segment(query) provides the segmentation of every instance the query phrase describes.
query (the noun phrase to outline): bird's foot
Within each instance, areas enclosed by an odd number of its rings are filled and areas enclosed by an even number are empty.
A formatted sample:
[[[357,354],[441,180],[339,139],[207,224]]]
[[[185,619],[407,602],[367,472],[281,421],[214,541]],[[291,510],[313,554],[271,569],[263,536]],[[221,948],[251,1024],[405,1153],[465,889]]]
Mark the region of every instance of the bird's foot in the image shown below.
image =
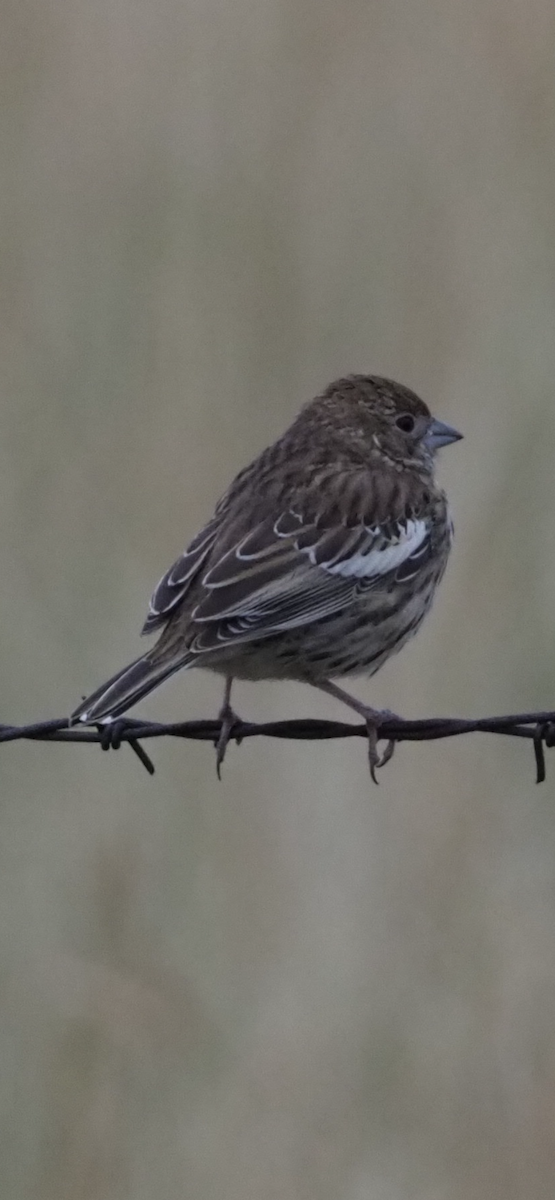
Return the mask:
[[[382,754],[377,747],[380,739],[380,729],[385,722],[398,719],[397,715],[389,710],[376,710],[362,705],[360,711],[366,722],[368,741],[368,754],[370,773],[372,779],[375,784],[379,782],[376,775],[376,770],[382,768],[392,759],[396,744],[394,740],[389,739]]]
[[[379,710],[372,708],[346,691],[333,681],[329,680],[314,681],[316,687],[344,703],[362,717],[366,723],[368,739],[368,753],[371,778],[377,784],[376,770],[386,765],[392,758],[395,748],[395,742],[391,738],[387,742],[385,750],[381,756],[378,749],[381,727],[389,721],[402,719],[389,710]]]
[[[216,767],[218,779],[221,779],[221,768],[224,761],[228,745],[233,736],[233,731],[235,726],[240,723],[240,719],[231,707],[231,705],[226,703],[222,707],[218,715],[221,725],[220,731],[217,739],[215,743],[216,753]]]

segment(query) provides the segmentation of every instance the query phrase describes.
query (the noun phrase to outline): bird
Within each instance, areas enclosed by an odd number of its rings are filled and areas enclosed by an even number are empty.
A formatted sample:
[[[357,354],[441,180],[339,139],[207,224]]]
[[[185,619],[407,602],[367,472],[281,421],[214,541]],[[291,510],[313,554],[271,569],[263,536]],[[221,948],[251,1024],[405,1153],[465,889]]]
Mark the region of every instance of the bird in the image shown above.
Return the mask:
[[[69,724],[102,725],[117,718],[178,670],[199,667],[217,672],[225,681],[216,751],[218,775],[234,728],[239,720],[230,703],[233,680],[294,680],[309,684],[345,703],[366,720],[371,777],[392,756],[393,742],[380,757],[378,746],[380,726],[393,715],[363,703],[335,681],[350,676],[371,676],[416,633],[429,609],[450,553],[454,533],[447,498],[435,479],[436,451],[463,437],[458,431],[432,415],[426,403],[408,387],[379,375],[352,374],[336,380],[303,407],[286,431],[238,474],[216,505],[212,516],[157,584],[151,599],[142,634],[161,633],[155,644],[82,701],[69,718]]]

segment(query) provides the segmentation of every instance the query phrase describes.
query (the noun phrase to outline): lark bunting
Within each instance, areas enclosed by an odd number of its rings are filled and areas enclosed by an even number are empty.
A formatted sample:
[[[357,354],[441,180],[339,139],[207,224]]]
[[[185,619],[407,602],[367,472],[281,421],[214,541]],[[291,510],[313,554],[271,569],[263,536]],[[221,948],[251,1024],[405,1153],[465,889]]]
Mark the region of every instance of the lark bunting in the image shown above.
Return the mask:
[[[219,671],[226,679],[218,755],[219,769],[235,718],[230,702],[232,680],[289,679],[307,682],[338,698],[363,715],[368,725],[371,773],[379,762],[376,746],[382,714],[351,696],[332,680],[350,675],[371,675],[416,632],[429,608],[449,555],[453,532],[446,497],[433,478],[435,451],[462,437],[456,430],[433,418],[424,402],[405,386],[377,376],[352,375],[334,382],[304,407],[287,432],[240,472],[216,506],[213,516],[161,580],[153,594],[143,633],[163,630],[155,645],[87,698],[74,712],[70,722],[98,723],[120,715],[178,669],[196,666]]]

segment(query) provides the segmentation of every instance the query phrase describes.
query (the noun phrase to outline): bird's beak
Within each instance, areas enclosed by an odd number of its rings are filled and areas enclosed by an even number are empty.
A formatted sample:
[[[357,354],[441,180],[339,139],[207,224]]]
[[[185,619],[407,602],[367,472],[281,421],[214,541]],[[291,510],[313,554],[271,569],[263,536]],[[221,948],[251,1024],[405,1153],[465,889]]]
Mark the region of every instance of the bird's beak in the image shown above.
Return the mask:
[[[437,419],[433,419],[425,436],[424,441],[428,449],[433,452],[442,447],[455,442],[461,439],[463,435],[453,428]]]

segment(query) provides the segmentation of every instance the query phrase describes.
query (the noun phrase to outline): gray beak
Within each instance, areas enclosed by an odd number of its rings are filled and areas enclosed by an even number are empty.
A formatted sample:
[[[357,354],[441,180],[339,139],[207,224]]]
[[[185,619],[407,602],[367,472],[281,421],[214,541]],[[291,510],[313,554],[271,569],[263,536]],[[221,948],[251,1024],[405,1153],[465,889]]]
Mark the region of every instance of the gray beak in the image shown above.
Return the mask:
[[[437,419],[433,419],[425,436],[424,441],[428,449],[433,452],[442,447],[462,439],[463,435],[453,428]]]

